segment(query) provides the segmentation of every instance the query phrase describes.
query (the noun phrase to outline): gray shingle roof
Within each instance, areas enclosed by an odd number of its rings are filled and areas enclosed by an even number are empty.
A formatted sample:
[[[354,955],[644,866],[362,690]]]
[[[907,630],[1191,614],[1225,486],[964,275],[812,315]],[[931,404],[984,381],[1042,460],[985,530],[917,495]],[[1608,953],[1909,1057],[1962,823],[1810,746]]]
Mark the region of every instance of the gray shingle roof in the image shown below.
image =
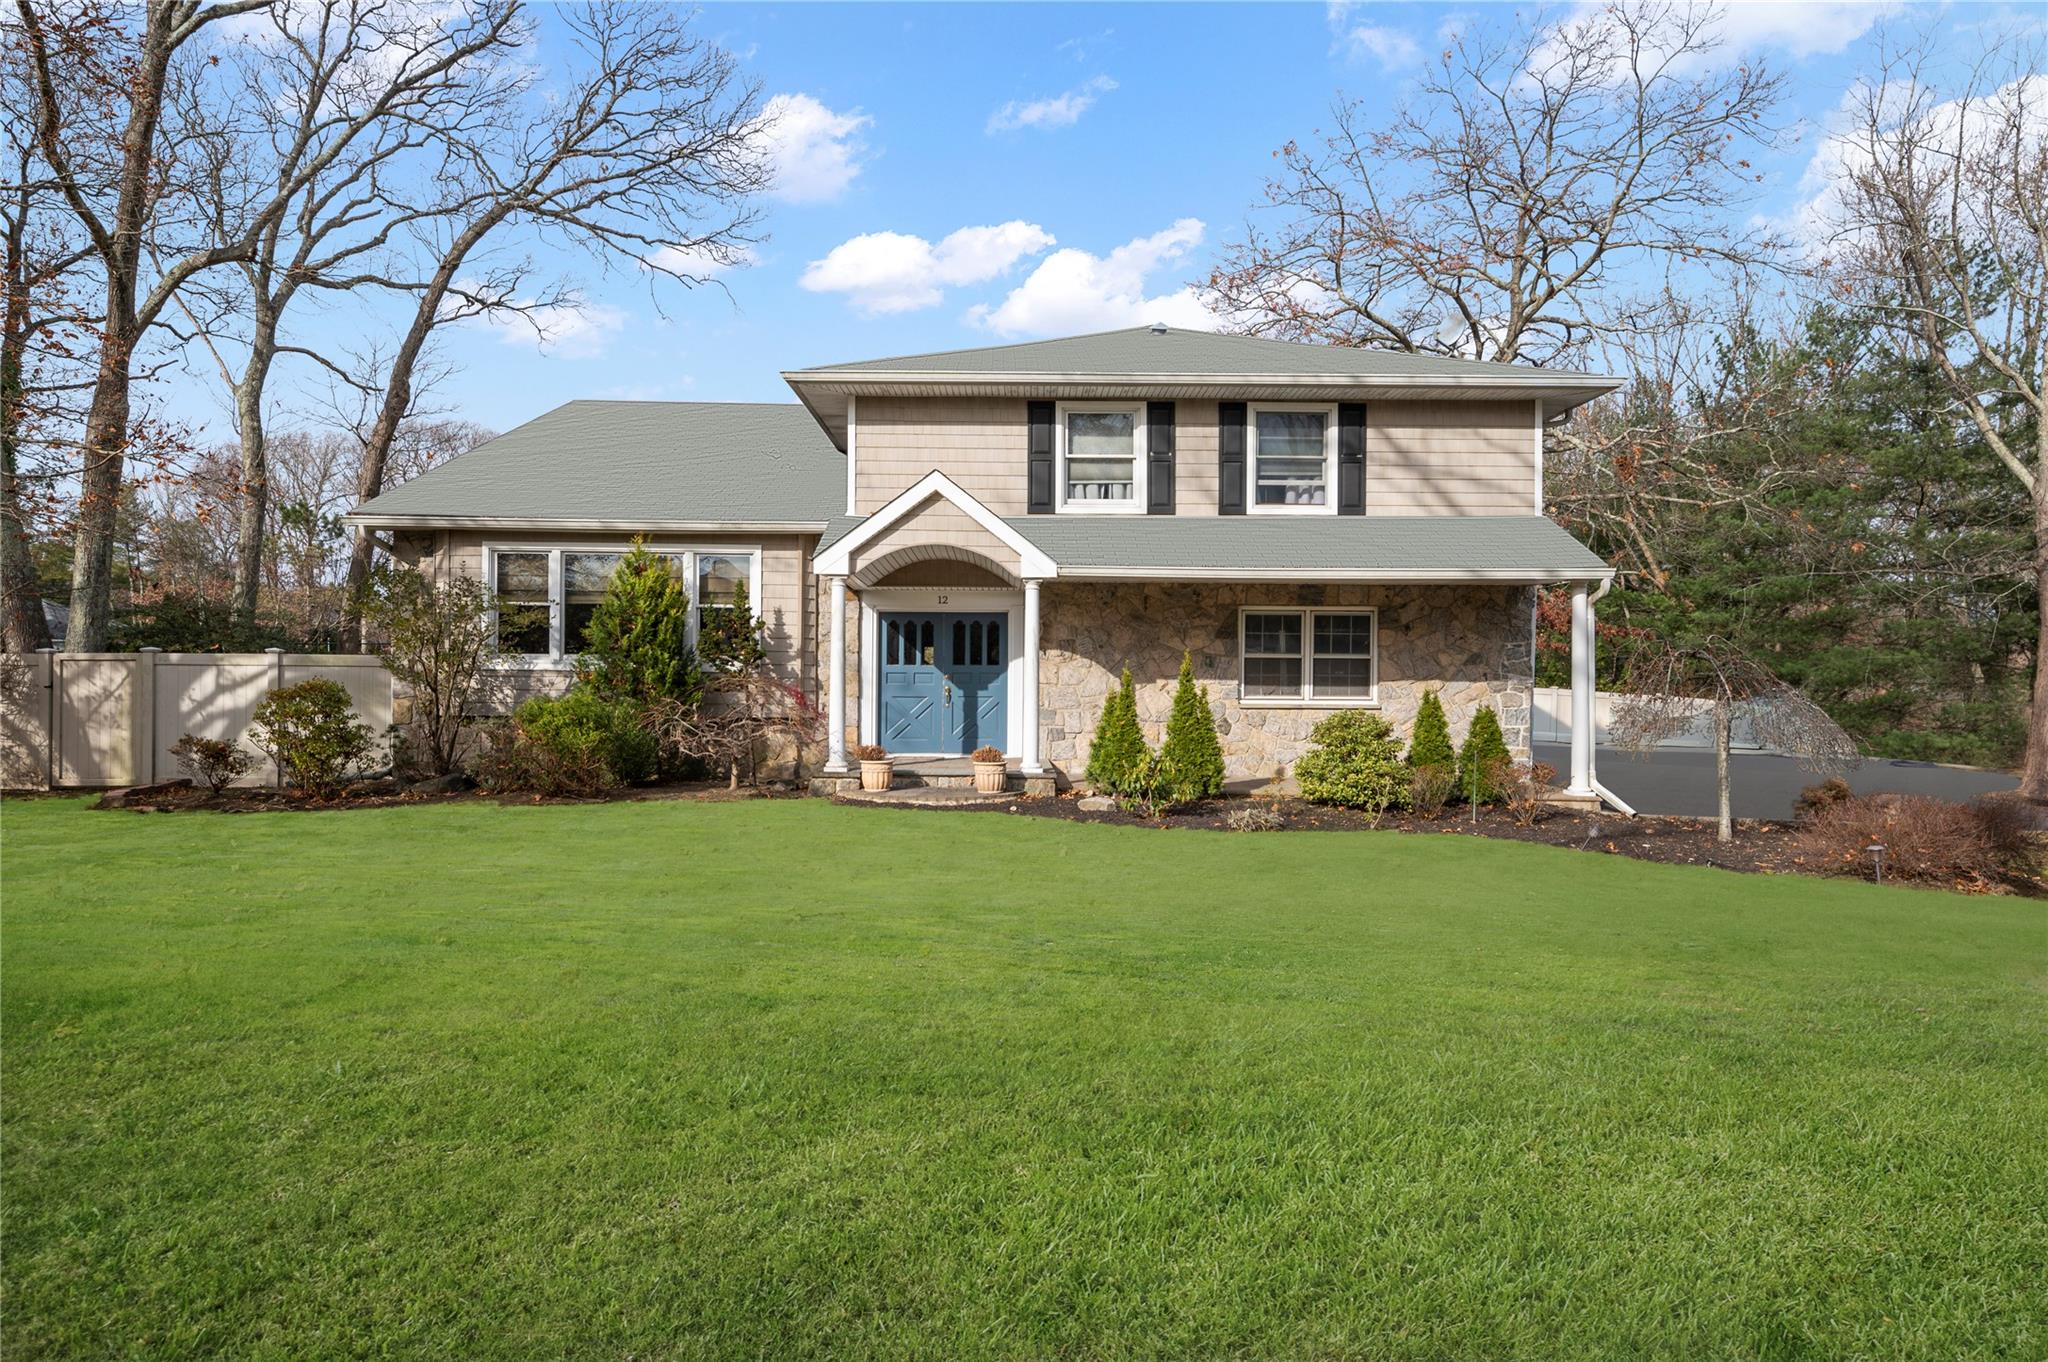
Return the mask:
[[[1006,521],[1054,559],[1064,573],[1132,569],[1183,571],[1243,569],[1271,576],[1298,573],[1311,580],[1320,575],[1525,573],[1538,576],[1605,575],[1608,565],[1555,523],[1540,516],[1244,516],[1049,516],[1011,518]]]
[[[638,402],[583,400],[567,403],[358,507],[355,514],[368,521],[449,518],[647,524],[821,524],[844,509],[846,461],[801,404]]]
[[[1076,374],[1166,374],[1211,377],[1247,377],[1285,375],[1427,379],[1497,377],[1579,379],[1587,375],[1525,366],[1169,328],[1161,333],[1142,327],[1072,337],[826,365],[791,372],[792,380],[819,373]]]
[[[1164,576],[1180,573],[1215,575],[1232,573],[1312,581],[1326,578],[1487,577],[1545,580],[1581,579],[1608,575],[1608,565],[1554,522],[1540,516],[1069,516],[1009,517],[1004,521],[1058,563],[1061,574]],[[818,544],[819,554],[864,523],[865,517],[835,516]]]

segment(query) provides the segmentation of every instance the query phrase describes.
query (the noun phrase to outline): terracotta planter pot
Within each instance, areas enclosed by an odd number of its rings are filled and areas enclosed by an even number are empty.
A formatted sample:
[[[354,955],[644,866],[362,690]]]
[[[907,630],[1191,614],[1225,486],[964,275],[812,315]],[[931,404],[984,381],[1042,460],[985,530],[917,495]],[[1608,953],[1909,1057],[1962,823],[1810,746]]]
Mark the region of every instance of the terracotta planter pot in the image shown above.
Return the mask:
[[[878,761],[860,760],[861,788],[866,791],[885,791],[892,787],[893,775],[893,760],[886,759]]]
[[[1007,768],[1004,762],[973,761],[973,768],[976,792],[986,794],[999,794],[1005,792]]]

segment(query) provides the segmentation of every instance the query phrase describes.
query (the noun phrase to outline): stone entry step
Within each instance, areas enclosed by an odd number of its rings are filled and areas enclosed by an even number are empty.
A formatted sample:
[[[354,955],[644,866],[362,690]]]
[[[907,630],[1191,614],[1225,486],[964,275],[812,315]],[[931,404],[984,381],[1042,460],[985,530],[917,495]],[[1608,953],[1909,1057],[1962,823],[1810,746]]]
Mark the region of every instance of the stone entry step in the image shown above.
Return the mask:
[[[912,790],[947,790],[975,794],[972,761],[963,757],[907,757],[897,760],[892,790],[878,793],[897,794]],[[1006,778],[1007,794],[980,796],[986,800],[997,801],[1017,795],[1051,795],[1058,789],[1059,775],[1054,769],[1034,776],[1025,776],[1014,761],[1009,764]],[[820,774],[811,781],[811,793],[823,797],[833,797],[849,792],[860,792],[858,771],[845,775]]]
[[[884,791],[862,791],[856,781],[853,788],[839,791],[832,795],[834,802],[882,806],[957,808],[995,807],[1014,804],[1022,792],[1014,789],[1001,794],[982,794],[970,788],[923,786],[899,787]]]

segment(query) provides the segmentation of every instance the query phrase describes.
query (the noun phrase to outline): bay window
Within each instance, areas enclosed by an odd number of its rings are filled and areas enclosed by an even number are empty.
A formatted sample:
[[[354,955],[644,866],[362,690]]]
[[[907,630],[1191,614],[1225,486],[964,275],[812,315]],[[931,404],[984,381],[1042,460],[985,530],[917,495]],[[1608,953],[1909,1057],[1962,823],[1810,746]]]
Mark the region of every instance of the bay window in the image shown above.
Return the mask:
[[[497,599],[495,628],[498,653],[528,665],[567,665],[585,649],[588,626],[625,551],[618,547],[546,548],[508,545],[486,547],[486,583]],[[740,584],[745,583],[752,608],[758,613],[759,552],[751,548],[715,549],[653,548],[685,588],[692,599],[692,643],[706,607],[732,606]]]
[[[1376,702],[1376,610],[1248,608],[1240,612],[1241,700],[1253,704],[1369,705]]]
[[[1335,408],[1323,406],[1311,407],[1256,405],[1250,409],[1253,510],[1269,512],[1314,512],[1331,510],[1331,468],[1334,453]]]
[[[1099,403],[1062,403],[1056,428],[1060,468],[1061,510],[1099,512],[1143,511],[1143,407],[1135,405]]]

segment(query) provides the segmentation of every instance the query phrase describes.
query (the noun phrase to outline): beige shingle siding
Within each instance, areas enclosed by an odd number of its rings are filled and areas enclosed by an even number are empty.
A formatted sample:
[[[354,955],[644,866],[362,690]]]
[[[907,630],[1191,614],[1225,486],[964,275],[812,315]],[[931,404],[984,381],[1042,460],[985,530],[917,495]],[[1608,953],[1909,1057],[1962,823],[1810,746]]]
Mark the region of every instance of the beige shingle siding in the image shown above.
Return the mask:
[[[1535,502],[1534,409],[1532,402],[1388,401],[1367,402],[1367,513],[1395,515],[1467,514],[1500,515],[1531,513]],[[871,514],[936,468],[1001,516],[1027,514],[1026,399],[902,398],[865,397],[858,403],[856,512]],[[1182,399],[1175,403],[1177,515],[1204,516],[1217,514],[1218,402]]]
[[[897,550],[943,545],[969,551],[1009,568],[1015,568],[1017,553],[950,502],[933,496],[874,539],[854,550],[850,566],[855,574],[864,574]]]
[[[1366,506],[1368,515],[1511,515],[1532,513],[1535,506],[1535,410],[1530,402],[1387,401],[1367,404]]]

